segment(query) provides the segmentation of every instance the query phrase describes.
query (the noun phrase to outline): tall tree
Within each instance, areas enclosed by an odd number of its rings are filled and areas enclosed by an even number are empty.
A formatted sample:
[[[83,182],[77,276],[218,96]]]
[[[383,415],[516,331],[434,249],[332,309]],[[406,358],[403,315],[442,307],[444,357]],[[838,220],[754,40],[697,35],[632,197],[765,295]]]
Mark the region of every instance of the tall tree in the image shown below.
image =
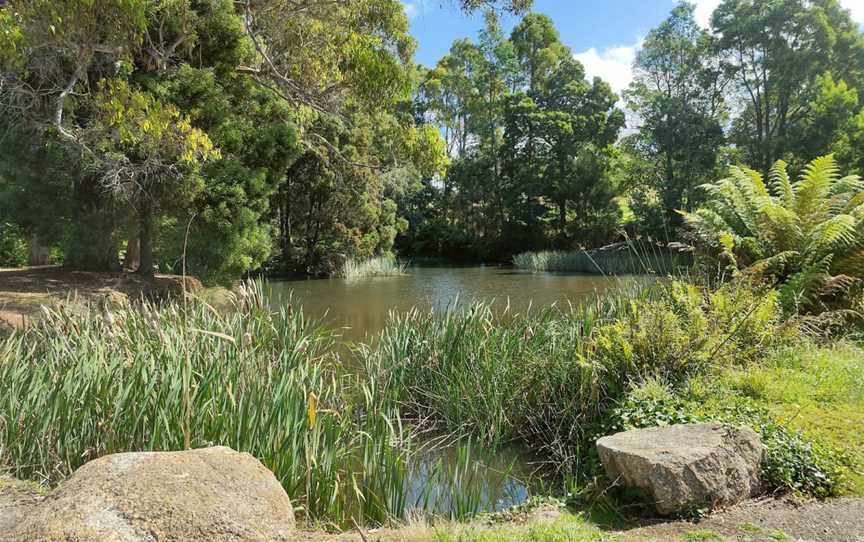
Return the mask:
[[[724,92],[727,80],[720,68],[710,35],[695,22],[693,4],[682,2],[675,7],[669,17],[649,33],[634,62],[634,81],[625,95],[638,123],[638,132],[629,138],[629,151],[646,163],[648,171],[639,171],[637,178],[627,180],[635,190],[634,198],[645,200],[655,193],[664,215],[662,227],[669,235],[682,223],[676,209],[692,209],[697,200],[695,188],[712,176],[717,165],[719,147],[723,144]],[[636,208],[648,210],[640,201]]]
[[[745,160],[766,174],[776,159],[787,158],[790,150],[790,137],[795,125],[807,116],[819,76],[829,71],[855,88],[859,88],[864,67],[864,39],[847,11],[835,0],[725,0],[712,15],[712,26],[719,39],[719,50],[732,73],[743,103],[743,111],[733,124],[732,139],[746,150]]]

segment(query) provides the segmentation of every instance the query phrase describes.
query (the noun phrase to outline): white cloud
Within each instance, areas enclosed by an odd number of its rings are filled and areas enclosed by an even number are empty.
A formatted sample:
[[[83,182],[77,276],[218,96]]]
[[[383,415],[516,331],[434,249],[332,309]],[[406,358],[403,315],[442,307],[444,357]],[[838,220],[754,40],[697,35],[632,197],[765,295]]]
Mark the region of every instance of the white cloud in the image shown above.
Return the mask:
[[[695,0],[695,6],[694,17],[697,23],[704,28],[709,28],[711,16],[715,10],[720,4],[722,0]],[[850,0],[854,2],[858,0]]]
[[[408,18],[412,19],[416,17],[420,14],[421,10],[420,5],[414,2],[403,2],[405,12]]]
[[[710,18],[714,11],[720,4],[722,0],[695,0],[696,7],[694,15],[697,22],[701,26],[707,29],[710,25]],[[850,10],[853,20],[864,25],[864,0],[840,0],[840,3],[845,9]]]
[[[864,0],[840,0],[840,4],[846,9],[850,10],[852,18],[854,21],[860,24],[864,24]]]
[[[641,39],[632,45],[608,47],[600,51],[593,47],[575,54],[574,58],[581,62],[585,68],[586,75],[590,78],[599,77],[610,84],[613,90],[619,94],[628,87],[633,78],[632,64],[642,44]]]

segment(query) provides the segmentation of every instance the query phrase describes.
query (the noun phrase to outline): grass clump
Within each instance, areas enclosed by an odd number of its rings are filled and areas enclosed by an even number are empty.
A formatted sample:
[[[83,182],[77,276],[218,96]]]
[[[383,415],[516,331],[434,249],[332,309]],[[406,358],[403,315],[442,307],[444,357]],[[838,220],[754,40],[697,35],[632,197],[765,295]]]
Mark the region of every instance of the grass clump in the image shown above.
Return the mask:
[[[679,270],[689,268],[692,262],[690,254],[675,251],[650,243],[634,241],[616,244],[597,249],[587,250],[526,252],[514,256],[513,262],[516,267],[534,271],[568,272],[579,273],[599,273],[613,275],[636,274],[652,274],[669,275]]]
[[[406,274],[407,263],[397,261],[393,256],[383,255],[362,261],[358,261],[351,259],[347,260],[344,264],[339,275],[349,281],[355,281],[367,278],[376,277],[399,276]]]
[[[410,434],[400,425],[398,411],[379,400],[373,385],[346,375],[338,379],[332,370],[333,337],[289,303],[276,315],[267,309],[260,287],[243,288],[232,311],[217,313],[202,303],[153,305],[117,310],[45,310],[44,318],[32,328],[0,342],[0,464],[17,477],[55,483],[89,460],[113,452],[178,449],[220,445],[251,453],[273,471],[296,506],[301,506],[309,521],[345,524],[350,517],[373,524],[404,513],[404,465],[410,449]]]
[[[603,531],[591,522],[585,515],[561,512],[550,518],[539,519],[527,519],[522,523],[499,524],[492,525],[479,523],[463,524],[445,524],[432,527],[416,527],[412,530],[400,531],[398,536],[389,537],[385,535],[382,540],[387,541],[418,542],[581,542],[623,542],[629,539]]]

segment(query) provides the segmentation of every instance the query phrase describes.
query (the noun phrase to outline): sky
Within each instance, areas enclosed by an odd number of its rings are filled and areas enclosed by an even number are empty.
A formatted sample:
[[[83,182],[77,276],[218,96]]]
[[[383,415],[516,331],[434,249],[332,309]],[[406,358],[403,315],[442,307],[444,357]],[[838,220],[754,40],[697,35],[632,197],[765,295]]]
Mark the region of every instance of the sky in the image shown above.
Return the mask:
[[[534,0],[534,11],[549,15],[561,35],[562,41],[571,48],[576,58],[582,62],[589,77],[598,76],[607,81],[615,92],[619,92],[628,86],[632,78],[631,65],[646,34],[667,17],[678,0]],[[476,40],[478,32],[483,26],[482,14],[478,13],[470,17],[458,11],[455,0],[403,0],[411,25],[411,33],[418,41],[417,62],[431,67],[448,51],[452,42],[458,38],[469,37]],[[697,22],[707,27],[711,14],[721,0],[695,0]],[[840,0],[841,4],[851,11],[853,19],[864,26],[864,0]],[[506,17],[504,23],[508,32],[518,21],[517,17]]]

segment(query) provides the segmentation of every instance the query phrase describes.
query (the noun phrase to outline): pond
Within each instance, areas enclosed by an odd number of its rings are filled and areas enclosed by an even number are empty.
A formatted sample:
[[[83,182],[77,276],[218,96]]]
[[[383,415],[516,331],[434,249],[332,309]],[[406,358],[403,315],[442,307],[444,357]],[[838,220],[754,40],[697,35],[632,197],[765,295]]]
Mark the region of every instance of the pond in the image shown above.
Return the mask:
[[[468,267],[410,267],[405,276],[369,278],[351,282],[339,279],[270,282],[269,296],[273,308],[285,304],[292,294],[294,303],[302,306],[305,313],[339,330],[342,340],[352,342],[373,341],[383,328],[391,311],[406,311],[414,307],[442,310],[455,303],[468,303],[476,301],[494,302],[497,307],[515,312],[557,304],[577,304],[596,293],[620,287],[641,277],[610,277],[595,275],[540,273],[493,266]],[[459,444],[441,447],[425,442],[420,444],[425,451],[416,456],[408,471],[405,490],[407,503],[440,514],[458,513],[466,504],[482,512],[496,512],[520,503],[528,498],[537,481],[532,475],[543,458],[532,458],[515,448],[489,450],[470,445],[466,447]],[[459,469],[470,474],[459,477],[462,487],[453,487],[446,475]]]
[[[377,277],[350,282],[343,279],[332,279],[270,282],[271,303],[275,307],[285,303],[292,291],[295,302],[301,305],[308,316],[322,319],[331,326],[338,329],[345,340],[357,342],[373,338],[384,328],[390,311],[405,311],[415,306],[440,310],[456,302],[491,301],[504,308],[508,302],[512,311],[524,311],[530,306],[537,308],[554,304],[577,303],[597,292],[619,287],[625,282],[639,279],[635,277],[609,277],[598,275],[539,273],[495,266],[477,266],[473,267],[411,267],[403,277]]]

